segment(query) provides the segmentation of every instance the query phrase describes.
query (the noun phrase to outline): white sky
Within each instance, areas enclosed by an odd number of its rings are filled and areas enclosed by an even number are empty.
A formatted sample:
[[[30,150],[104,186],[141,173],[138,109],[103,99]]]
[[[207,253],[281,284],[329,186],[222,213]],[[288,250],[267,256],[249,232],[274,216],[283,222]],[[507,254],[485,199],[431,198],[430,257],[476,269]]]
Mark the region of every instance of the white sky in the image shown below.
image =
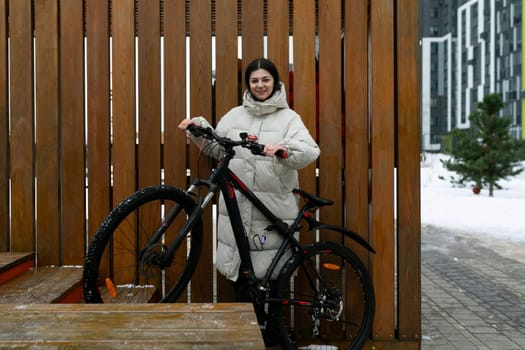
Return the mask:
[[[488,189],[483,189],[479,195],[474,195],[470,187],[461,188],[452,186],[449,180],[449,174],[438,159],[448,157],[442,154],[426,154],[421,163],[421,219],[423,225],[428,224],[462,231],[466,234],[481,234],[501,238],[505,240],[525,242],[525,171],[516,177],[501,181],[503,189],[494,191],[494,197],[488,197]],[[440,174],[445,180],[439,179]],[[521,164],[525,167],[525,161]]]

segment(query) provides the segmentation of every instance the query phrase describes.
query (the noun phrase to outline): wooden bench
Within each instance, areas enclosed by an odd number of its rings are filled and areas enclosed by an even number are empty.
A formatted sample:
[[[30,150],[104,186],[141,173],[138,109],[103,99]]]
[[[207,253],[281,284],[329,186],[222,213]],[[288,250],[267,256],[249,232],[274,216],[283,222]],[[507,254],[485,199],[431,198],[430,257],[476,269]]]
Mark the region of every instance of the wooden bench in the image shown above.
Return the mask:
[[[223,304],[32,304],[0,305],[0,344],[2,348],[17,347],[53,347],[81,349],[116,349],[120,348],[144,350],[149,348],[166,349],[190,349],[199,348],[222,349],[265,349],[252,305],[239,303],[225,303]]]

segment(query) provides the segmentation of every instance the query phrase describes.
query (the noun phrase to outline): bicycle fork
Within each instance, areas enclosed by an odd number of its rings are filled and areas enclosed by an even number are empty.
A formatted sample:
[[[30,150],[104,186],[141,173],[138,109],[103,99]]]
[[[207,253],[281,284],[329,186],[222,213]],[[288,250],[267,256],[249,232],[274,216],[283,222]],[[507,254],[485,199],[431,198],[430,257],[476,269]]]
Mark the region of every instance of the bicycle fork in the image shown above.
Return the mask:
[[[155,264],[159,266],[162,269],[169,267],[173,259],[173,255],[180,245],[186,238],[197,220],[201,217],[203,210],[216,194],[212,185],[210,191],[201,202],[199,201],[188,217],[188,219],[183,227],[175,237],[174,241],[170,245],[164,253],[157,257]],[[140,254],[140,259],[149,259],[149,254],[146,253],[159,242],[164,234],[175,219],[180,213],[183,207],[179,204],[176,204],[167,214],[160,226],[153,235]],[[196,196],[196,193],[192,192],[198,187],[193,183],[188,189],[186,193],[190,195]]]
[[[187,190],[186,193],[191,196],[199,198],[195,207],[190,214],[184,226],[176,236],[174,241],[170,245],[165,253],[161,256],[160,263],[163,268],[168,267],[173,259],[173,255],[180,245],[186,238],[196,222],[201,218],[203,211],[214,197],[219,188],[218,186],[207,181],[197,179]],[[167,228],[180,212],[181,207],[178,203],[170,212],[167,216],[165,221],[159,230],[165,232]],[[195,191],[199,185],[205,185],[210,189],[204,198],[200,198]],[[159,239],[160,235],[156,238]]]

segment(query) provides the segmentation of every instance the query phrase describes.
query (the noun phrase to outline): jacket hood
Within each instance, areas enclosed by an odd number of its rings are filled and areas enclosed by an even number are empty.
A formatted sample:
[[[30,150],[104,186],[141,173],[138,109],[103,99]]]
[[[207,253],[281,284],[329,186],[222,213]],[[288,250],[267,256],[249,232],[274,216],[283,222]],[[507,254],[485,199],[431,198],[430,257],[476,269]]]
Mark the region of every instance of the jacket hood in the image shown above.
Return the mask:
[[[243,105],[248,111],[250,113],[256,116],[260,116],[272,113],[280,109],[285,109],[289,108],[287,101],[286,94],[286,90],[284,85],[281,81],[280,85],[280,89],[276,91],[271,97],[264,101],[259,101],[255,100],[251,94],[248,89],[244,92],[243,101]]]

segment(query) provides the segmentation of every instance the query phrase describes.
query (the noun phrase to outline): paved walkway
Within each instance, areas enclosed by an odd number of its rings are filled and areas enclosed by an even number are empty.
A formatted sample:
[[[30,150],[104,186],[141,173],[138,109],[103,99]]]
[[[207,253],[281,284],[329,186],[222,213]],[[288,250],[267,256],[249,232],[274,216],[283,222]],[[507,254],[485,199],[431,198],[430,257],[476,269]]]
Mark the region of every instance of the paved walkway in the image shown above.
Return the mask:
[[[479,241],[475,235],[454,232],[430,226],[424,226],[422,230],[422,350],[481,349],[507,350],[525,349],[525,261],[519,261],[508,255],[509,251],[525,251],[525,243],[513,243],[513,249],[506,249],[504,244],[492,244],[486,239]],[[523,245],[523,249],[516,249],[516,245]]]

